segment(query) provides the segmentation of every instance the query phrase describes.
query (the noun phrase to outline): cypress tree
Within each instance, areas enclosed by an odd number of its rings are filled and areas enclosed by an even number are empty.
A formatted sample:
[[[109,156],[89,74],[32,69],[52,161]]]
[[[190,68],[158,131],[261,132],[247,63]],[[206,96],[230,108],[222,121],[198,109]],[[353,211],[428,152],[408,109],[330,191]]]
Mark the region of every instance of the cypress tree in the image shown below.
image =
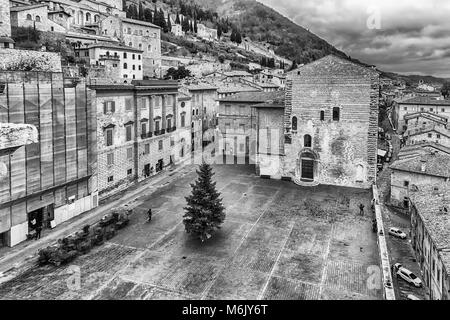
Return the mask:
[[[194,31],[196,34],[198,31],[197,24],[197,20],[194,18],[193,32]]]
[[[139,20],[143,21],[144,19],[144,9],[142,4],[140,1],[139,6],[139,11],[138,16]]]
[[[167,28],[170,33],[172,29],[172,27],[170,15],[168,12],[167,21]]]
[[[199,166],[199,170],[197,170],[198,178],[195,183],[191,184],[192,192],[190,196],[186,197],[187,204],[183,218],[186,232],[199,238],[202,242],[210,238],[216,229],[220,229],[220,225],[224,222],[225,216],[225,211],[220,194],[216,189],[216,182],[211,181],[214,174],[210,165],[204,162]]]
[[[180,18],[178,13],[177,11],[175,23],[177,24],[181,24]]]

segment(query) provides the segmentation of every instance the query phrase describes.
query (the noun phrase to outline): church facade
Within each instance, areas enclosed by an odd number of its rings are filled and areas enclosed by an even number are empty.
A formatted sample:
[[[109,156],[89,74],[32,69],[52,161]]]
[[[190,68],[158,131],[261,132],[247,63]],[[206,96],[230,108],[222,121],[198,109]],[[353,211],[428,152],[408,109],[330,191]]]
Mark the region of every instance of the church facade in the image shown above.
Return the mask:
[[[310,186],[321,184],[361,188],[369,188],[376,181],[379,90],[379,76],[377,71],[331,55],[330,55],[288,73],[286,87],[285,105],[258,109],[258,142],[257,171],[261,176],[276,179],[291,180],[299,185]]]

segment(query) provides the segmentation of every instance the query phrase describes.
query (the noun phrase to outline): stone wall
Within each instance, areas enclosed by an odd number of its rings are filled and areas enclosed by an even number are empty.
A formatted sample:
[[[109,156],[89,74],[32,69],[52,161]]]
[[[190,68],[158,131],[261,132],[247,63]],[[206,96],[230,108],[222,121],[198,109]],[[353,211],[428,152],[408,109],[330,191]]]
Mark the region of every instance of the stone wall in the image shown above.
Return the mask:
[[[377,128],[378,124],[378,97],[379,91],[378,76],[374,71],[333,56],[329,56],[291,72],[288,76],[286,98],[286,105],[284,117],[285,133],[293,140],[291,144],[286,145],[286,152],[280,174],[287,177],[300,178],[301,172],[301,158],[303,153],[309,151],[315,155],[314,163],[314,183],[364,188],[369,188],[376,179]],[[339,120],[333,120],[333,108],[339,108]],[[311,136],[311,147],[305,145],[305,135]],[[292,118],[297,117],[297,131],[292,128]]]
[[[61,58],[60,54],[52,52],[46,52],[27,50],[5,49],[0,49],[0,70],[19,71],[33,71],[56,72],[62,72],[61,62]]]
[[[11,30],[10,11],[10,5],[9,0],[0,0],[0,37],[11,37]]]

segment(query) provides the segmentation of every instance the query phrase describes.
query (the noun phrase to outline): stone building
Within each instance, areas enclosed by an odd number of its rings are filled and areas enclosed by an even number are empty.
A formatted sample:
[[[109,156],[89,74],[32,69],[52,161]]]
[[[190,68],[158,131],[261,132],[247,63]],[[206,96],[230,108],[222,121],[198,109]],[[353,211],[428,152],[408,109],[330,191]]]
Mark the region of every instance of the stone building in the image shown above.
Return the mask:
[[[109,16],[101,21],[100,26],[101,35],[111,37],[117,39],[122,43],[130,47],[143,51],[143,72],[144,78],[157,78],[161,77],[161,32],[160,27],[148,22],[113,16]]]
[[[100,196],[104,197],[126,188],[137,181],[153,176],[166,168],[187,158],[190,154],[191,135],[189,106],[177,102],[178,85],[176,81],[150,80],[136,80],[132,84],[112,85],[97,85],[90,87],[96,90],[96,103],[98,146],[98,180]]]
[[[111,0],[105,1],[83,0],[79,1],[65,0],[40,0],[39,2],[47,5],[49,12],[64,12],[70,15],[67,20],[68,27],[72,30],[87,26],[98,26],[101,20],[109,15],[121,17],[127,16],[122,7],[122,0]]]
[[[284,101],[284,91],[269,92],[269,93],[258,91],[253,92],[242,92],[224,98],[218,99],[219,105],[219,123],[218,127],[223,141],[219,139],[215,144],[222,144],[221,154],[236,156],[241,159],[249,157],[254,160],[256,152],[256,118],[252,108],[254,106],[269,101],[277,100],[282,105]]]
[[[433,126],[444,128],[448,128],[448,118],[449,117],[425,111],[421,112],[405,114],[403,118],[404,120],[404,131],[408,130],[412,130],[420,128],[424,128],[428,127]]]
[[[218,112],[217,91],[217,87],[208,84],[200,83],[186,83],[181,86],[180,91],[191,97],[191,105],[192,109],[191,113],[193,134],[192,139],[192,146],[193,150],[201,150],[203,145],[204,146],[212,141],[212,136],[208,135],[204,135],[206,131],[210,132],[215,129],[218,123],[218,117],[217,119]]]
[[[415,97],[396,102],[393,109],[392,115],[394,124],[396,127],[398,132],[402,133],[408,129],[405,118],[406,115],[420,113],[424,114],[425,113],[437,115],[436,119],[444,117],[447,119],[450,117],[450,100],[446,100],[424,96],[417,96]]]
[[[0,50],[3,48],[13,48],[14,46],[14,42],[11,38],[11,24],[10,9],[10,5],[9,0],[0,0]]]
[[[49,18],[48,11],[48,7],[44,4],[35,4],[37,5],[19,6],[15,6],[10,9],[11,13],[11,25],[18,27],[27,27],[36,28],[37,30],[44,31],[49,32],[47,31],[59,32],[63,33],[68,29],[62,25],[57,23]]]
[[[197,26],[197,36],[201,38],[209,41],[213,41],[218,40],[217,29],[214,29],[206,27],[204,24],[199,23]]]
[[[430,151],[419,156],[397,160],[390,165],[391,173],[391,204],[404,209],[409,209],[410,205],[409,201],[410,193],[416,190],[421,190],[430,186],[438,185],[444,182],[449,181],[450,177],[450,155],[448,154],[436,151]]]
[[[105,76],[102,80],[110,80],[111,83],[116,82],[131,83],[132,80],[143,80],[143,51],[123,45],[103,42],[103,43],[90,44],[89,46],[75,49],[75,54],[77,62],[83,62],[89,66],[94,68],[99,67],[106,69]],[[110,79],[105,79],[107,77]]]
[[[411,210],[411,243],[415,252],[417,260],[421,268],[422,278],[427,289],[431,300],[449,300],[450,284],[450,185],[447,183],[437,186],[431,186],[412,193],[411,196],[412,205]]]
[[[404,137],[406,141],[406,145],[413,145],[418,143],[433,142],[441,145],[446,147],[450,147],[450,131],[444,127],[440,126],[429,126],[427,127],[417,128],[413,129],[409,129],[404,132]]]
[[[0,183],[0,217],[3,235],[8,246],[13,246],[27,239],[27,235],[33,228],[31,221],[42,224],[44,228],[53,227],[97,206],[97,188],[96,167],[97,169],[95,119],[91,105],[96,93],[86,88],[86,84],[78,79],[64,79],[62,73],[26,72],[0,72],[0,81],[4,90],[0,97],[0,105],[7,107],[0,109],[0,122],[7,121],[16,124],[29,124],[35,126],[39,133],[39,142],[26,145],[17,149],[12,157],[1,155],[0,162],[6,166],[8,174]]]
[[[361,188],[369,188],[376,180],[379,87],[379,74],[373,70],[334,56],[330,55],[288,73],[287,77],[284,115],[281,119],[280,108],[260,111],[257,119],[258,133],[258,148],[257,169],[261,175],[277,179],[289,179],[298,184],[307,186],[323,184]],[[284,128],[284,140],[280,135],[280,128]]]

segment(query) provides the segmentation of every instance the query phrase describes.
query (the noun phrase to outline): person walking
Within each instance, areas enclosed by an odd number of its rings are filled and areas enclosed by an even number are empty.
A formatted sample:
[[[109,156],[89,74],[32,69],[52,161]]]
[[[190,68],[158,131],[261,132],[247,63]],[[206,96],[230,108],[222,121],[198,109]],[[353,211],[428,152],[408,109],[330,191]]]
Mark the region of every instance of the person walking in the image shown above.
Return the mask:
[[[364,205],[361,203],[359,206],[360,211],[360,215],[363,216],[364,216]]]
[[[41,237],[42,226],[40,225],[39,224],[36,228],[36,240],[40,239]]]

